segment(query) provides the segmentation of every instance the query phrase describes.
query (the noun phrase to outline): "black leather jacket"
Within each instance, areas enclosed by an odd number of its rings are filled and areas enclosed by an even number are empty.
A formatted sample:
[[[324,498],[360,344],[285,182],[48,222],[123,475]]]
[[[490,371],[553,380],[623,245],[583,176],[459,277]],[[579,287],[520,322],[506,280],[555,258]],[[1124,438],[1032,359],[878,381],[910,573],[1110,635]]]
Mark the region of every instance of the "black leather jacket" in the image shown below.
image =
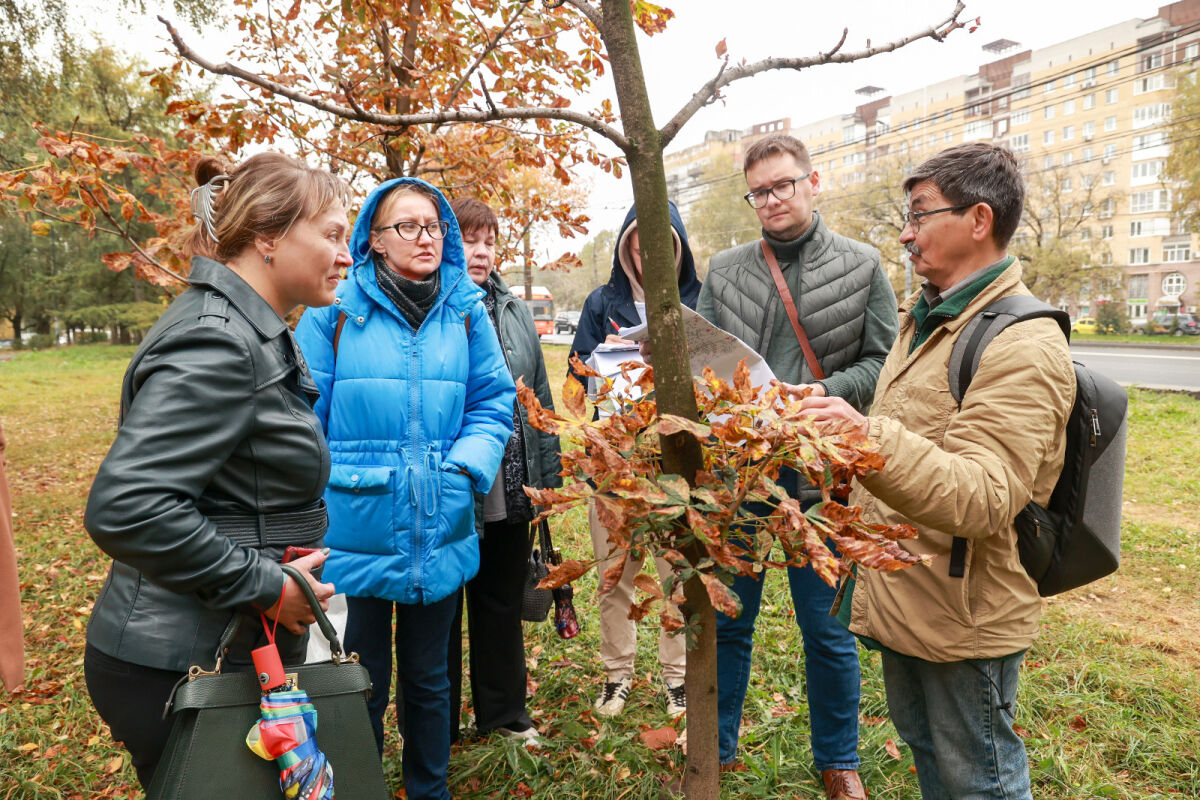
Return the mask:
[[[196,663],[209,669],[222,631],[238,613],[245,617],[229,657],[235,663],[248,661],[248,649],[261,644],[263,629],[256,616],[279,599],[285,578],[278,564],[286,545],[320,546],[327,523],[321,498],[329,473],[329,451],[312,407],[317,389],[284,321],[244,280],[223,264],[198,257],[192,263],[189,288],[174,301],[137,350],[124,376],[118,434],[96,477],[87,504],[85,527],[100,548],[114,560],[88,626],[88,643],[111,656],[144,666],[181,671]],[[302,655],[304,640],[278,629],[278,643],[286,664]]]

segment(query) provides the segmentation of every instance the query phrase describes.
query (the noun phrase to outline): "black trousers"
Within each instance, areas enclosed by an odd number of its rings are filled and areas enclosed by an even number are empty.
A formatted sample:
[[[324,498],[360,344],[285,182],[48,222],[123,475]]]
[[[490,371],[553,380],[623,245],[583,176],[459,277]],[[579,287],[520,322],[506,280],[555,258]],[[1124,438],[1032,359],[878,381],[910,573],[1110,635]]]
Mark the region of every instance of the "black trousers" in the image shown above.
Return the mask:
[[[526,670],[522,623],[520,616],[524,583],[531,546],[528,523],[511,523],[502,520],[486,523],[480,546],[480,570],[465,587],[469,635],[470,682],[477,728],[482,734],[501,727],[525,728],[532,725],[526,706]],[[452,714],[451,741],[458,740],[458,722],[461,711],[462,627],[463,593],[460,589],[457,614],[450,634],[448,658]]]
[[[111,657],[87,643],[85,650],[84,666],[87,689],[99,715],[109,727],[114,740],[122,743],[129,753],[139,781],[144,788],[149,786],[159,762],[173,723],[172,719],[162,720],[163,709],[174,687],[185,674],[142,666]]]

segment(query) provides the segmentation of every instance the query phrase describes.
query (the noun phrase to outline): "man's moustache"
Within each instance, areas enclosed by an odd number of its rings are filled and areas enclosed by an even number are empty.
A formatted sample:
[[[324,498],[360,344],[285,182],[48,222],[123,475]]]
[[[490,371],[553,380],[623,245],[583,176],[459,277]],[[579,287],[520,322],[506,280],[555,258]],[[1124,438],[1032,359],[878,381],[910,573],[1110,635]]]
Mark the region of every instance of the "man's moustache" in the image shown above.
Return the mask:
[[[922,256],[922,252],[919,246],[915,245],[915,243],[905,243],[905,249],[910,255],[918,257]]]

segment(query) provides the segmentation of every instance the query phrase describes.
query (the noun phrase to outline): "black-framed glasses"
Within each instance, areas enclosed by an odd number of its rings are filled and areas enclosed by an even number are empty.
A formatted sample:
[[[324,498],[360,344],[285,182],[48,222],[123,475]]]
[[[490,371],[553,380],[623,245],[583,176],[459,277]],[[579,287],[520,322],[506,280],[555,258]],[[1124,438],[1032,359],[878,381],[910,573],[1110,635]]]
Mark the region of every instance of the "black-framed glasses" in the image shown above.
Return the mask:
[[[965,204],[941,208],[933,210],[919,212],[907,211],[902,215],[903,227],[911,226],[914,233],[920,230],[921,218],[931,215],[947,212],[955,212],[965,210],[972,207],[974,203]]]
[[[426,232],[432,240],[441,240],[446,236],[450,227],[447,222],[440,220],[426,225],[422,225],[414,221],[400,221],[391,225],[379,226],[373,229],[378,232],[389,229],[394,230],[403,240],[416,241],[420,236],[422,231]]]
[[[773,195],[781,201],[789,199],[795,195],[797,182],[808,179],[812,173],[810,172],[792,179],[783,180],[765,189],[750,191],[743,196],[747,203],[754,209],[760,209],[766,206],[769,195]]]

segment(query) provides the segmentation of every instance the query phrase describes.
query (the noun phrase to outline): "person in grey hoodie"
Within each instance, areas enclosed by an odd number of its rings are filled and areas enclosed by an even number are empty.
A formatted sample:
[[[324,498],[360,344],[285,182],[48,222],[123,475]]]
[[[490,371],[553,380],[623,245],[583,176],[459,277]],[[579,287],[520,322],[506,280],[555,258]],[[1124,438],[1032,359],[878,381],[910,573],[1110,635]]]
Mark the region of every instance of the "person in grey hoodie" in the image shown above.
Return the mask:
[[[618,328],[631,326],[640,322],[634,303],[644,301],[641,258],[635,208],[630,208],[622,225],[613,257],[612,274],[607,284],[594,290],[585,301],[571,351],[585,361],[600,343],[617,339]],[[600,656],[606,672],[605,684],[594,705],[600,715],[615,716],[621,712],[632,687],[636,646],[636,623],[628,618],[634,594],[633,580],[642,567],[640,562],[630,558],[617,585],[599,601],[601,618]],[[686,699],[684,685],[686,654],[684,638],[659,631],[659,653],[667,711],[673,717],[686,712]],[[681,302],[693,310],[702,291],[683,223],[675,204],[670,204],[669,208],[675,246],[676,268]],[[604,560],[598,568],[601,573],[615,562],[608,531],[599,521],[593,504],[589,509],[589,521],[596,559]],[[661,580],[671,575],[671,567],[663,558],[655,558]],[[569,375],[587,384],[572,370]]]

